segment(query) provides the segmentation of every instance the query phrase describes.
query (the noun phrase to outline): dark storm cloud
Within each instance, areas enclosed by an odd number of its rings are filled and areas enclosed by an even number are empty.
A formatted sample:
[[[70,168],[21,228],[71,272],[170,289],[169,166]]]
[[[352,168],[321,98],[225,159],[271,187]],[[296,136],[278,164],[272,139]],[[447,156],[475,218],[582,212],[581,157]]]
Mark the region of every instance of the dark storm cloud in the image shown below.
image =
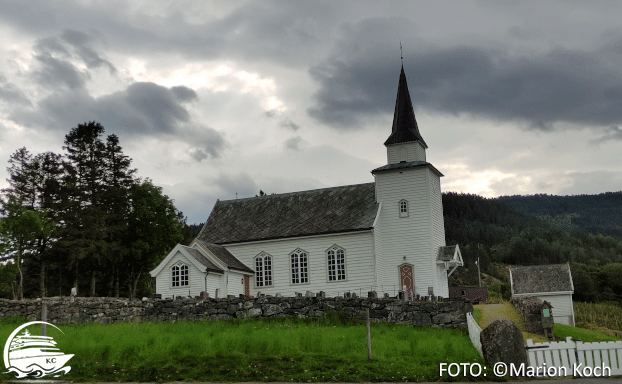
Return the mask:
[[[190,101],[198,99],[198,97],[196,93],[193,89],[183,86],[175,86],[170,89],[178,100],[183,102]]]
[[[424,107],[451,114],[470,113],[498,120],[526,122],[530,128],[549,130],[555,122],[564,122],[604,126],[622,123],[622,81],[618,69],[609,67],[604,53],[600,51],[586,52],[557,50],[531,57],[511,57],[504,52],[476,47],[463,46],[439,50],[412,46],[411,51],[421,52],[413,55],[405,55],[404,64],[414,108]],[[337,129],[357,129],[362,119],[380,114],[392,113],[398,81],[399,61],[384,57],[382,48],[377,52],[338,52],[323,63],[310,68],[310,75],[321,87],[315,95],[316,104],[308,110],[312,117]],[[350,45],[363,45],[366,34],[347,35]]]
[[[20,31],[37,35],[51,35],[59,28],[71,25],[72,31],[63,34],[64,40],[83,48],[80,52],[88,63],[103,65],[111,64],[96,55],[91,55],[88,44],[91,40],[79,36],[80,31],[97,31],[104,34],[113,51],[135,54],[148,54],[154,52],[164,52],[202,59],[216,59],[222,57],[241,59],[259,59],[269,62],[277,62],[281,65],[305,64],[315,59],[317,50],[323,50],[326,42],[331,36],[332,27],[341,16],[348,13],[347,7],[334,2],[305,2],[261,1],[236,2],[229,11],[217,16],[208,15],[202,23],[190,22],[182,11],[172,11],[165,14],[148,14],[121,3],[111,2],[83,5],[65,1],[39,3],[36,7],[24,2],[7,0],[0,7],[0,22],[17,27]]]
[[[0,74],[0,101],[4,101],[8,103],[15,104],[19,104],[23,105],[30,106],[31,104],[30,100],[26,97],[24,93],[12,83],[7,81],[6,77]]]
[[[182,140],[193,146],[191,155],[197,162],[208,157],[217,158],[227,145],[221,134],[212,128],[192,121],[189,113],[184,104],[197,98],[195,91],[183,86],[168,88],[153,83],[135,82],[122,91],[96,98],[91,96],[84,90],[57,92],[40,102],[37,109],[18,109],[10,116],[15,122],[29,126],[45,126],[65,132],[71,127],[81,122],[94,120],[102,123],[108,131],[122,136],[159,137],[168,140],[174,137]]]
[[[77,31],[67,29],[62,34],[62,38],[50,37],[38,39],[34,45],[34,57],[39,64],[33,72],[34,77],[40,84],[54,89],[63,86],[75,90],[84,88],[86,80],[90,78],[89,70],[106,66],[112,75],[116,74],[116,69],[113,64],[101,57],[92,47],[92,38],[87,34]],[[87,67],[87,71],[81,71],[76,67],[75,62],[82,63]]]
[[[305,142],[304,141],[300,136],[296,136],[289,139],[284,143],[284,147],[289,150],[296,151],[300,150],[300,145]]]
[[[300,128],[300,126],[292,121],[288,118],[283,118],[280,124],[281,127],[293,130],[294,131],[298,131]]]
[[[39,83],[51,88],[56,88],[60,86],[65,86],[71,89],[77,89],[84,88],[85,82],[89,75],[77,69],[73,64],[66,60],[59,59],[47,53],[41,53],[34,56],[40,65],[40,68],[33,74]]]
[[[103,59],[98,53],[94,51],[91,45],[92,39],[90,36],[82,32],[69,29],[63,30],[62,39],[73,47],[77,56],[79,56],[89,69],[101,67],[103,66],[108,68],[111,74],[115,74],[117,71],[113,64],[107,60]]]

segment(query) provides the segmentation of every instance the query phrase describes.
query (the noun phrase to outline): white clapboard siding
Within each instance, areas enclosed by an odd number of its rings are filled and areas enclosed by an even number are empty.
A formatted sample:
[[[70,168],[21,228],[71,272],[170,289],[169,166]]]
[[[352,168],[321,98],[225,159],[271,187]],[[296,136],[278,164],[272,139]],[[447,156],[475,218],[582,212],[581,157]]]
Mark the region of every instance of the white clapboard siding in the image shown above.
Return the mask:
[[[432,241],[431,253],[435,258],[437,257],[439,248],[446,245],[445,240],[444,222],[441,191],[440,184],[440,176],[430,169],[428,168],[430,202],[431,215],[430,216],[431,221]],[[447,272],[444,267],[438,268],[437,266],[437,273],[439,276],[439,288],[436,294],[445,297],[449,297],[448,281],[447,276]]]
[[[232,254],[251,269],[255,269],[255,257],[262,253],[272,256],[272,272],[273,284],[269,287],[256,287],[254,276],[250,280],[250,291],[253,296],[259,293],[273,295],[279,293],[285,296],[293,296],[296,292],[300,293],[325,291],[328,296],[336,296],[348,291],[365,294],[375,285],[374,276],[375,265],[373,247],[373,239],[371,231],[284,239],[229,245],[224,245]],[[326,252],[334,245],[341,247],[345,251],[346,267],[346,280],[329,282],[328,277]],[[297,248],[307,252],[308,263],[309,283],[303,284],[291,284],[291,265],[290,256]]]
[[[206,279],[205,284],[205,290],[209,295],[210,298],[217,298],[216,292],[218,289],[218,298],[223,298],[222,281],[225,277],[221,274],[217,274],[209,272]]]
[[[569,375],[573,375],[576,366],[583,373],[583,367],[597,368],[609,367],[611,376],[622,375],[622,341],[596,342],[592,342],[584,343],[580,341],[574,341],[570,336],[564,341],[556,342],[534,343],[531,339],[527,340],[527,349],[530,366],[536,369],[544,367],[556,367],[558,376]],[[559,369],[564,366],[566,369]]]
[[[243,279],[245,275],[231,271],[228,274],[229,282],[227,288],[227,295],[233,295],[237,297],[241,294],[244,294],[244,288]],[[245,264],[248,265],[250,264]]]
[[[162,294],[162,298],[168,298],[180,296],[193,296],[191,297],[199,296],[205,287],[205,274],[197,269],[186,257],[182,252],[178,251],[166,264],[164,267],[156,277],[156,291],[158,294]],[[181,261],[189,267],[189,286],[173,287],[172,284],[172,266],[180,261]]]
[[[473,345],[479,353],[483,356],[481,341],[480,335],[482,330],[481,328],[474,319],[472,314],[470,311],[467,315],[467,325],[470,339]]]
[[[376,174],[376,180],[377,200],[383,204],[377,225],[381,238],[377,243],[378,286],[399,287],[399,266],[405,263],[413,265],[416,293],[426,296],[429,287],[433,287],[435,294],[439,293],[439,287],[438,272],[436,264],[436,252],[433,252],[432,227],[429,186],[428,167],[420,167]],[[409,217],[399,217],[399,202],[403,199],[408,201]]]
[[[552,311],[555,323],[557,323],[574,326],[574,319],[573,308],[572,295],[568,293],[566,294],[534,294],[535,296],[544,301],[545,300],[549,302],[553,307]]]
[[[387,154],[388,164],[394,164],[403,161],[411,162],[412,161],[426,161],[426,157],[425,148],[418,142],[411,142],[407,143],[387,146]]]

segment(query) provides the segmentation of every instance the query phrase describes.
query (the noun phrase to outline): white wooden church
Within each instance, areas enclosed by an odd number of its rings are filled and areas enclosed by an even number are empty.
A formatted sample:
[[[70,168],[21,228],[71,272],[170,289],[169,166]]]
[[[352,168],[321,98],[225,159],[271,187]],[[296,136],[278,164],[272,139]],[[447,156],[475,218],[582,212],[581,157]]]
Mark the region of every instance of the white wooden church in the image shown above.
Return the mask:
[[[367,291],[374,290],[381,296],[385,293],[395,297],[400,290],[409,295],[449,297],[448,276],[463,263],[458,245],[446,246],[440,183],[441,172],[425,160],[427,146],[418,129],[403,67],[400,76],[391,134],[386,141],[388,164],[372,170],[375,182],[371,183],[223,201],[217,201],[207,221],[197,237],[189,246],[177,245],[150,274],[156,280],[156,292],[164,298],[176,296],[197,296],[206,291],[210,297],[220,297],[257,294],[293,296],[297,293],[324,291],[328,297],[350,292],[366,295]]]

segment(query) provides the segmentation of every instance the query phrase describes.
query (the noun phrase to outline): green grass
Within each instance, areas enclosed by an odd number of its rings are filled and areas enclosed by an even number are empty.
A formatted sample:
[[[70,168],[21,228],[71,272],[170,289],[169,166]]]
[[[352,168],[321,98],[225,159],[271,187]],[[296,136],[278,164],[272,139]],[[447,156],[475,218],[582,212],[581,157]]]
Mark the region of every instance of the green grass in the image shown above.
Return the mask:
[[[294,319],[225,322],[134,323],[74,325],[60,326],[65,335],[54,335],[62,352],[76,354],[69,363],[72,369],[65,379],[76,381],[148,381],[155,382],[188,381],[266,381],[325,382],[336,381],[349,382],[372,381],[435,381],[451,379],[439,376],[439,363],[444,362],[484,362],[472,346],[466,331],[435,328],[421,328],[383,323],[372,323],[372,361],[367,360],[365,324],[344,324],[340,321],[301,321]],[[0,340],[6,340],[14,325],[0,324]],[[472,377],[455,377],[451,381],[469,381]]]
[[[473,313],[473,317],[475,321],[479,324],[481,323],[482,318],[483,314],[481,309],[476,307],[474,307]]]
[[[555,336],[561,340],[565,340],[569,335],[574,339],[579,339],[585,342],[590,342],[613,341],[622,340],[618,337],[612,336],[600,331],[580,328],[562,324],[555,324],[554,327]]]

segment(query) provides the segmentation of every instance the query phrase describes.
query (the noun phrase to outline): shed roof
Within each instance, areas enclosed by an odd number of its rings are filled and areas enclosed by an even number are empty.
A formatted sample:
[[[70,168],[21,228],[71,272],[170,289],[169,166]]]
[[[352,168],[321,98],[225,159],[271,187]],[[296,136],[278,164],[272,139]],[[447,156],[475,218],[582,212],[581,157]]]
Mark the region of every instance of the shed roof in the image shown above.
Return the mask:
[[[457,245],[453,245],[451,246],[440,246],[438,251],[437,260],[444,261],[452,261],[454,258],[455,253]]]
[[[206,267],[206,270],[211,271],[222,272],[224,271],[213,263],[198,250],[187,246],[180,246],[186,251],[197,261]]]
[[[240,261],[234,256],[224,247],[216,244],[208,243],[199,240],[203,246],[207,248],[211,253],[226,265],[230,269],[238,270],[248,272],[255,272],[252,270]]]
[[[515,267],[510,268],[510,273],[512,281],[512,293],[515,294],[560,292],[565,291],[574,291],[569,264],[554,264],[552,265],[542,265]]]
[[[257,197],[223,201],[217,201],[208,219],[197,238],[204,243],[223,244],[323,234],[355,231],[371,229],[378,210],[378,205],[375,200],[375,183],[361,184]]]

